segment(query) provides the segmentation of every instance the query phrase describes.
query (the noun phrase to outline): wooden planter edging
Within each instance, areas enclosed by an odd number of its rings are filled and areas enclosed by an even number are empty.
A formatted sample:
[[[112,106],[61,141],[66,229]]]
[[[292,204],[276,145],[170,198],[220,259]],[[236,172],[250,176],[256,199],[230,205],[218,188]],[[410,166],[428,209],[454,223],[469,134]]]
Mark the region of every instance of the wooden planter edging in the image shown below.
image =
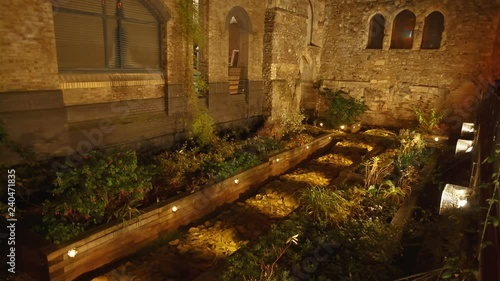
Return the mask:
[[[180,196],[168,201],[157,204],[145,210],[143,214],[125,222],[116,222],[107,224],[85,233],[71,241],[60,245],[53,245],[42,250],[42,254],[46,257],[48,276],[52,281],[65,280],[72,280],[85,273],[134,253],[156,239],[162,234],[176,230],[180,226],[186,225],[207,215],[223,204],[235,201],[242,194],[263,183],[271,177],[279,175],[299,164],[315,152],[327,146],[332,140],[332,135],[330,134],[318,138],[307,144],[272,156],[267,163],[261,164],[213,185],[207,187],[195,193]],[[73,258],[69,257],[67,252],[73,248],[79,253]]]

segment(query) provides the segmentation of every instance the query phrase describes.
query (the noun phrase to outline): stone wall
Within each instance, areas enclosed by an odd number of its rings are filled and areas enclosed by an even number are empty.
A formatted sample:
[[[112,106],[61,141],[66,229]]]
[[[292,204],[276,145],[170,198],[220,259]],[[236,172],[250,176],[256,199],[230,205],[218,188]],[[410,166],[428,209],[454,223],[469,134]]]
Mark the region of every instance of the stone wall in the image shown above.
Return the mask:
[[[329,2],[326,8],[327,15],[325,36],[322,52],[320,77],[325,80],[325,85],[335,89],[343,89],[348,91],[355,97],[364,99],[371,110],[364,116],[364,122],[372,124],[401,126],[414,120],[413,108],[417,106],[421,108],[444,107],[453,109],[453,114],[464,120],[473,116],[462,101],[474,95],[474,85],[472,81],[478,76],[478,71],[491,55],[495,32],[498,27],[498,22],[495,18],[494,2],[485,0],[465,1],[426,0],[422,1],[361,1],[347,0],[341,1]],[[392,25],[394,17],[403,9],[408,9],[416,15],[416,24],[412,49],[390,49]],[[433,11],[439,11],[444,15],[445,27],[441,48],[436,50],[425,50],[420,48],[425,17]],[[381,50],[366,49],[370,17],[379,12],[386,18],[384,44]]]
[[[288,112],[298,112],[302,108],[310,108],[315,106],[317,97],[312,89],[312,84],[317,78],[321,61],[321,43],[324,31],[324,12],[325,2],[316,0],[306,1],[268,1],[265,23],[266,27],[266,33],[264,41],[264,89],[266,96],[266,113],[279,120],[280,110]]]

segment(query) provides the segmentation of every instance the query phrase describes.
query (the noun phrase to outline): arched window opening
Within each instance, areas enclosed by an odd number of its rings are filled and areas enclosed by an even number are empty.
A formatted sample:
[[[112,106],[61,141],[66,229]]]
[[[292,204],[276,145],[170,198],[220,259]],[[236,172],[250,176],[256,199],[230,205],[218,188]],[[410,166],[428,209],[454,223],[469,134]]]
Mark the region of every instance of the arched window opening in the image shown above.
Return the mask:
[[[160,40],[161,36],[160,21],[140,0],[88,0],[86,1],[64,1],[58,4],[54,20],[58,62],[60,69],[160,69]]]
[[[442,13],[435,11],[428,15],[425,19],[423,35],[421,47],[423,49],[439,49],[441,45],[442,35],[444,28],[444,17]]]
[[[416,21],[416,17],[410,10],[404,10],[398,14],[394,20],[392,33],[391,44],[391,49],[411,49],[413,44],[414,30]]]
[[[370,26],[368,42],[367,47],[369,49],[382,49],[383,47],[384,32],[385,24],[385,18],[380,14],[376,14],[371,18],[370,22]]]
[[[308,10],[307,31],[307,44],[309,45],[313,45],[313,28],[314,18],[313,7],[311,1],[309,0]]]

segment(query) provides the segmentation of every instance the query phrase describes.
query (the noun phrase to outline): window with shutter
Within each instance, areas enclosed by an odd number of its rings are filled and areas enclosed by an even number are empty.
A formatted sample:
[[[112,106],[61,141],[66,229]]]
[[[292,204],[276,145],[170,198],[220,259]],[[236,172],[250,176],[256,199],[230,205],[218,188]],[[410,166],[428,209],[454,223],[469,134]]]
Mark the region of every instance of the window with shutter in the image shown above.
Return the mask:
[[[160,22],[141,0],[86,0],[84,1],[63,1],[54,8],[54,19],[57,53],[59,68],[63,70],[101,70],[105,69],[116,70],[160,69],[161,53],[161,35]]]

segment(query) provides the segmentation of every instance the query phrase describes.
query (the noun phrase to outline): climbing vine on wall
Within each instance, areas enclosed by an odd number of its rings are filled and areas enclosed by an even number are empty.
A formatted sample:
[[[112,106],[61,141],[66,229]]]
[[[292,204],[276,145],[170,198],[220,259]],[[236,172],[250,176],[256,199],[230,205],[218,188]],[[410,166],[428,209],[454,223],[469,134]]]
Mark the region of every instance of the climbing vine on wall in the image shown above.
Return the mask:
[[[184,82],[184,89],[188,97],[188,105],[192,113],[192,117],[188,125],[189,137],[199,145],[204,146],[210,144],[215,138],[214,128],[215,124],[213,118],[210,116],[206,107],[199,104],[198,99],[199,90],[194,84],[198,85],[199,81],[195,81],[194,76],[193,61],[194,59],[192,49],[193,44],[202,48],[205,44],[205,39],[198,17],[199,12],[197,3],[191,0],[180,0],[178,6],[179,19],[184,41],[185,61]]]

